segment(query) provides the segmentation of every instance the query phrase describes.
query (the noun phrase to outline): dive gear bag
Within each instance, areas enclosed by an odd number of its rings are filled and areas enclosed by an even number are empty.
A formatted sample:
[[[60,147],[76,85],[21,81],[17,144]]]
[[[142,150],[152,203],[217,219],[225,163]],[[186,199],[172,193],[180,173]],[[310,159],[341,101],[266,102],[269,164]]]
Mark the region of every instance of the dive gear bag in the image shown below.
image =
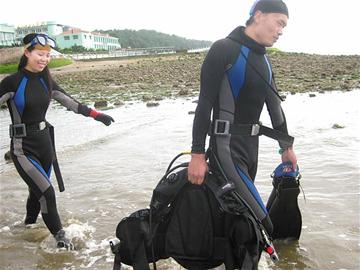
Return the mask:
[[[170,164],[166,172],[154,190],[149,208],[139,210],[121,220],[116,229],[116,235],[120,242],[116,244],[110,243],[112,251],[115,255],[114,270],[121,269],[121,263],[132,265],[135,270],[149,269],[149,263],[154,263],[153,269],[156,269],[156,261],[171,257],[182,266],[187,269],[208,269],[224,264],[226,269],[257,269],[262,249],[268,252],[273,260],[277,261],[277,255],[264,229],[248,210],[246,206],[234,195],[235,187],[220,175],[215,173],[210,169],[203,185],[194,185],[189,182],[187,176],[187,170],[188,162],[172,167],[175,159],[183,154],[179,154]]]

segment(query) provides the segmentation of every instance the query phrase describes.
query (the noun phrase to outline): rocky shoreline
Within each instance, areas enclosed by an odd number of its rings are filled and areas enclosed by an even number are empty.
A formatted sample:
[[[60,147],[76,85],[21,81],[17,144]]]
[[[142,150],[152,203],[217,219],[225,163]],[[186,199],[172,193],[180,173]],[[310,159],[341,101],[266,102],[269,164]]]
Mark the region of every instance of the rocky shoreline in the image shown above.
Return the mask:
[[[106,101],[112,106],[120,105],[128,101],[140,100],[148,102],[160,100],[164,98],[189,97],[197,96],[199,91],[199,82],[201,65],[206,54],[201,52],[194,54],[181,54],[124,59],[116,59],[76,63],[52,70],[52,74],[60,86],[80,101],[89,104],[98,101]],[[299,92],[314,92],[340,90],[344,91],[360,88],[360,55],[345,56],[319,55],[296,53],[275,52],[268,54],[273,67],[278,90],[284,95]]]
[[[142,101],[147,102],[147,106],[157,106],[159,100],[166,98],[189,97],[196,97],[199,92],[199,82],[201,66],[206,54],[181,54],[164,56],[123,59],[112,59],[100,61],[76,62],[71,65],[50,70],[57,83],[71,95],[83,103],[104,109],[122,105],[130,101]],[[285,96],[288,94],[309,92],[309,96],[314,96],[316,92],[341,90],[339,91],[348,91],[354,89],[360,89],[360,56],[328,56],[278,52],[269,55],[274,71],[278,89],[281,95]],[[343,128],[342,126],[334,124],[333,128]],[[7,75],[1,74],[0,80]]]
[[[54,77],[68,92],[84,102],[89,102],[104,99],[113,104],[121,104],[126,101],[133,100],[159,100],[165,98],[175,98],[181,96],[197,96],[199,89],[199,81],[201,65],[205,57],[205,53],[199,54],[187,54],[142,58],[127,64],[122,64],[121,60],[112,62],[108,65],[104,64],[103,68],[93,65],[92,69],[69,72],[55,73]],[[360,88],[360,56],[329,56],[278,52],[269,55],[274,71],[278,89],[283,94],[299,92],[313,92],[339,90],[348,90]]]

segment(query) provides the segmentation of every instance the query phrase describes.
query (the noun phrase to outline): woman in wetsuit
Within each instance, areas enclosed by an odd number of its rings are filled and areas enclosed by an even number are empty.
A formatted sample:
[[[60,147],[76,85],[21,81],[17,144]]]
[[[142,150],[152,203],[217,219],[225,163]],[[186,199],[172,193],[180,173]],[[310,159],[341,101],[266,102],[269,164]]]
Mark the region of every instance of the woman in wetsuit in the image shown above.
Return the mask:
[[[46,35],[33,33],[25,36],[23,40],[25,50],[19,64],[17,72],[4,78],[0,84],[0,104],[7,102],[12,122],[10,126],[11,148],[11,156],[18,172],[29,188],[29,195],[27,200],[25,224],[32,224],[36,222],[40,209],[44,222],[57,242],[57,246],[69,249],[73,248],[72,243],[66,238],[57,209],[55,192],[50,180],[50,173],[53,163],[54,151],[53,142],[50,135],[49,125],[46,121],[46,115],[51,99],[54,99],[73,112],[92,117],[108,126],[113,122],[113,118],[88,107],[71,98],[52,78],[47,65],[50,60],[50,50],[56,46],[55,41]]]

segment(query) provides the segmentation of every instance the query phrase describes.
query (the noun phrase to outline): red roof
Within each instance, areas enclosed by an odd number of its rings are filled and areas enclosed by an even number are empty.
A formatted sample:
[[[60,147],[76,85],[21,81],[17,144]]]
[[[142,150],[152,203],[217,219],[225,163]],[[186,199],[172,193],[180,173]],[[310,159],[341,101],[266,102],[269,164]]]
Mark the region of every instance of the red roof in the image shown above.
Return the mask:
[[[90,33],[89,31],[85,31],[78,28],[74,28],[72,29],[71,29],[60,34],[61,35],[68,35],[72,34],[85,33]]]

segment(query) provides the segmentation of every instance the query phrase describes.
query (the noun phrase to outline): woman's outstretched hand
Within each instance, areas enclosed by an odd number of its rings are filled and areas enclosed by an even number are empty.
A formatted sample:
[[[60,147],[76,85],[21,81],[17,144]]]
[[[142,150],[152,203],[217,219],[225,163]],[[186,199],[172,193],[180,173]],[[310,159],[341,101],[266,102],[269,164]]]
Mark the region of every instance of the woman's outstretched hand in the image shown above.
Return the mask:
[[[114,119],[110,116],[106,114],[103,113],[99,113],[94,119],[101,122],[105,125],[108,126],[113,122],[114,122]]]

